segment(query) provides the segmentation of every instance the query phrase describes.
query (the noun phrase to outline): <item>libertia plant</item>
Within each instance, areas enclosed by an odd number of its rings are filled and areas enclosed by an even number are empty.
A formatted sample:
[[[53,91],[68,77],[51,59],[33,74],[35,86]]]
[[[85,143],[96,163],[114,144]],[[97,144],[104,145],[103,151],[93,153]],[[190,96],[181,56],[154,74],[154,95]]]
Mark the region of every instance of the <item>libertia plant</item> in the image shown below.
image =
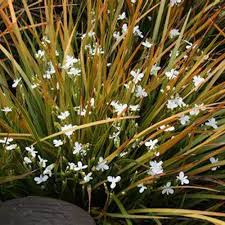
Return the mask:
[[[25,0],[17,1],[9,0],[1,5],[0,15],[1,19],[0,104],[0,195],[2,200],[29,195],[41,195],[63,199],[79,205],[90,212],[98,224],[110,225],[123,224],[171,224],[188,225],[197,223],[223,225],[225,216],[224,209],[225,190],[223,169],[225,164],[225,88],[225,56],[224,9],[223,1],[157,0],[101,0],[71,1],[61,0],[29,1]]]

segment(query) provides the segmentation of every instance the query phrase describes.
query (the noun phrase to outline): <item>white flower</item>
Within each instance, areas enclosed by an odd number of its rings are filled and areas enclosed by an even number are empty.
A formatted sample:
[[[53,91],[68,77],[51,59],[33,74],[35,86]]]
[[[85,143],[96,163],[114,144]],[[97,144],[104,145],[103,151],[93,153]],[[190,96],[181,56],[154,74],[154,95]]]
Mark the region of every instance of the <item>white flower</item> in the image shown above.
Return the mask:
[[[130,105],[129,107],[130,111],[135,112],[140,111],[140,105],[136,104],[138,105]]]
[[[148,174],[153,175],[157,175],[163,173],[163,169],[162,166],[163,162],[161,160],[160,162],[154,161],[150,161],[150,169],[148,173]]]
[[[156,148],[156,144],[158,143],[158,139],[154,139],[156,140],[150,140],[146,142],[145,141],[145,146],[148,147],[149,150],[152,150]]]
[[[133,75],[133,81],[136,85],[139,81],[141,81],[144,76],[144,73],[140,73],[140,69],[136,70],[138,71],[133,71],[133,69],[130,73],[132,77]]]
[[[174,98],[169,100],[168,99],[167,108],[172,110],[178,107],[183,107],[187,105],[184,103],[182,98],[178,95]]]
[[[140,184],[136,187],[139,187],[139,193],[142,193],[148,188],[142,184]]]
[[[187,43],[186,48],[187,50],[191,48],[192,48],[193,44],[192,43],[185,40],[183,41]],[[193,48],[194,48],[194,47],[193,46]]]
[[[42,175],[41,173],[40,177],[35,177],[34,180],[37,184],[40,184],[48,180],[49,177],[46,175]]]
[[[41,44],[42,43],[45,47],[47,42],[48,45],[49,44],[51,43],[47,36],[43,36]]]
[[[81,153],[81,152],[83,149],[83,145],[81,143],[75,142],[74,145],[73,150],[74,148],[73,154],[77,154]]]
[[[42,156],[38,155],[39,162],[39,166],[43,168],[44,168],[46,167],[46,163],[49,161],[40,157]]]
[[[75,108],[74,106],[74,111],[78,112],[77,113],[77,115],[84,116],[86,115],[87,111],[84,107],[82,110],[81,106],[76,106]]]
[[[75,163],[72,163],[68,162],[68,165],[66,169],[69,170],[75,171],[76,166]]]
[[[45,52],[46,51],[42,50],[39,49],[35,55],[35,58],[39,59],[44,58],[45,54]]]
[[[77,171],[85,169],[89,166],[86,165],[83,165],[81,161],[79,161],[76,166],[75,165],[74,171]]]
[[[43,173],[43,175],[48,175],[50,178],[52,175],[52,171],[55,165],[56,164],[50,164],[50,165],[46,167]]]
[[[171,6],[178,5],[180,3],[181,3],[182,0],[170,0],[170,2]]]
[[[40,84],[32,84],[31,87],[33,89],[37,88],[39,85]]]
[[[13,150],[17,148],[17,144],[12,144],[10,145],[9,145],[5,147],[7,151],[8,150],[9,151]]]
[[[119,176],[116,177],[110,176],[107,177],[108,182],[110,182],[111,183],[110,188],[113,189],[116,187],[116,183],[118,183],[121,179],[121,177]]]
[[[147,97],[148,94],[147,93],[144,88],[141,87],[141,85],[138,85],[135,90],[135,96],[139,98],[142,98]]]
[[[193,79],[194,86],[197,88],[198,87],[205,81],[205,79],[199,76],[194,76]]]
[[[0,143],[8,145],[13,141],[13,138],[4,137],[4,139],[0,139]]]
[[[78,62],[78,59],[72,56],[67,55],[65,58],[65,62],[62,67],[62,68],[67,70],[73,66],[74,64]]]
[[[172,57],[173,51],[171,51],[169,55],[169,57]],[[176,52],[176,57],[180,55],[178,54],[181,52],[177,51]]]
[[[80,76],[81,74],[81,70],[77,68],[73,67],[71,68],[67,71],[68,75],[70,75],[75,77],[76,76]]]
[[[217,120],[216,122],[215,118],[212,118],[210,119],[204,124],[211,127],[215,129],[219,128],[218,127],[217,124]]]
[[[137,0],[131,0],[131,3],[135,4]]]
[[[146,41],[141,43],[143,46],[147,48],[151,48],[152,46],[152,44],[146,40]]]
[[[24,163],[27,164],[31,164],[32,162],[30,158],[26,157],[24,157]]]
[[[83,179],[84,179],[82,183],[86,183],[91,182],[89,181],[93,179],[94,178],[90,175],[92,175],[92,172],[88,173],[87,175],[85,175]]]
[[[190,121],[190,117],[186,115],[182,115],[179,119],[181,124],[184,125],[188,124]]]
[[[205,109],[203,102],[201,105],[199,105],[195,104],[195,105],[191,110],[189,113],[191,113],[189,114],[193,116],[194,115],[198,115],[200,112],[200,110],[204,111]]]
[[[119,40],[121,36],[120,37],[120,32],[115,32],[114,31],[113,36],[116,40]]]
[[[122,25],[122,33],[125,34],[126,33],[128,29],[128,25],[126,23]]]
[[[144,37],[141,31],[140,30],[138,25],[134,27],[133,30],[133,34],[140,37],[141,38],[143,38]]]
[[[52,73],[49,73],[48,69],[43,76],[43,78],[50,80],[52,76],[51,77]]]
[[[104,171],[109,169],[109,166],[107,165],[107,161],[102,158],[104,157],[100,157],[98,163],[97,167],[96,165],[96,170],[99,171],[99,170]]]
[[[155,75],[156,76],[158,72],[161,68],[162,67],[158,66],[156,64],[152,66],[154,67],[151,68],[151,70],[150,74],[152,75]]]
[[[60,120],[65,120],[68,116],[69,118],[70,113],[67,111],[63,112],[61,112],[61,114],[57,116]]]
[[[7,115],[8,112],[12,112],[12,108],[8,107],[3,107],[5,108],[1,109],[1,111],[6,113]]]
[[[90,32],[89,31],[87,35],[89,36],[87,37],[93,38],[95,36],[95,32],[91,31]],[[86,33],[84,33],[81,38],[82,39],[84,39],[86,37]]]
[[[120,153],[120,157],[123,157],[128,154],[128,151],[123,151],[125,152]]]
[[[44,75],[43,74],[43,78],[47,79],[51,79],[51,75],[55,73],[55,69],[52,62],[48,62],[48,67]]]
[[[63,141],[59,139],[55,139],[54,138],[53,143],[55,147],[59,147],[59,146],[63,145]]]
[[[166,185],[162,187],[162,194],[168,194],[166,195],[173,194],[174,193],[174,189],[172,189],[171,184],[171,182],[167,182],[167,184]]]
[[[123,13],[119,15],[117,20],[122,20],[126,18],[126,13],[124,11]]]
[[[90,106],[93,108],[95,108],[95,100],[96,99],[92,98],[90,100]]]
[[[174,69],[172,69],[172,70],[165,73],[165,74],[169,80],[177,78],[177,77],[179,73],[180,72]]]
[[[215,163],[219,162],[219,159],[217,158],[212,157],[209,159],[212,164],[216,164]],[[210,170],[214,171],[218,169],[220,167],[218,166],[214,167]]]
[[[115,112],[118,114],[116,115],[120,115],[123,111],[127,109],[127,104],[123,104],[113,101],[112,100],[111,105],[114,109],[114,113]]]
[[[66,131],[65,133],[66,136],[70,137],[73,133],[75,131],[71,130],[73,131],[67,131],[65,130],[71,129],[73,127],[72,124],[67,124],[69,125],[63,125],[65,126],[61,127],[61,130],[64,131]]]
[[[36,149],[32,146],[28,147],[25,147],[25,150],[28,151],[28,154],[29,152],[33,159],[34,158],[35,158],[37,153],[38,152],[34,150]]]
[[[188,184],[189,184],[188,176],[185,176],[183,171],[182,170],[179,174],[179,176],[177,176],[177,181],[178,179],[181,183],[181,185]]]
[[[172,29],[170,32],[170,37],[171,39],[175,37],[180,35],[180,33],[178,29]]]
[[[165,132],[174,131],[175,129],[175,127],[167,125],[165,125],[167,126],[163,125],[159,127],[161,128],[160,129],[164,130]]]
[[[12,88],[16,88],[21,80],[23,79],[20,78],[18,79],[13,80]]]

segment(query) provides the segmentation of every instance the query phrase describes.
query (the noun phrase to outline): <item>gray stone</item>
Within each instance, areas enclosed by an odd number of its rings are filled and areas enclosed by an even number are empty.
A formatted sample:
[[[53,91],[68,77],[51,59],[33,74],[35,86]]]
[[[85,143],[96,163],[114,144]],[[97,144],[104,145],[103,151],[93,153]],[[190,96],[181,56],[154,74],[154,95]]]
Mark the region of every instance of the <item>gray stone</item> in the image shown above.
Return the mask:
[[[65,202],[60,200],[49,198],[30,196],[30,197],[15,199],[7,201],[0,205],[0,225],[95,225],[94,221],[88,213],[82,209],[70,203]]]

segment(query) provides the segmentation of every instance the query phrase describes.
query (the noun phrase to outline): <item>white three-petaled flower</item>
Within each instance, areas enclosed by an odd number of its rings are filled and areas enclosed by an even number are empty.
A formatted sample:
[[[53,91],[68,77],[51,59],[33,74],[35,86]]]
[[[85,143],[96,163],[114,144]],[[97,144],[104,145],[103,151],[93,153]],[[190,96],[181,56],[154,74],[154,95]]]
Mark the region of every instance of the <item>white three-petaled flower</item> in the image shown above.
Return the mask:
[[[165,74],[169,80],[177,78],[177,77],[179,73],[180,72],[174,69],[170,69],[172,70],[165,73]]]
[[[6,148],[6,150],[10,151],[16,149],[17,148],[17,144],[10,144],[12,145],[8,145],[4,148]]]
[[[108,182],[110,182],[111,183],[110,188],[113,189],[116,187],[116,183],[118,183],[121,179],[121,177],[119,176],[116,177],[110,176],[107,177]]]
[[[73,131],[68,131],[65,130],[67,130],[73,127],[72,124],[67,124],[69,125],[63,125],[65,126],[61,127],[62,132],[63,131],[67,131],[66,132],[65,133],[66,136],[70,137],[73,133],[75,131],[71,130]]]
[[[100,157],[98,163],[97,167],[96,165],[96,169],[97,171],[101,170],[102,171],[110,169],[109,168],[108,164],[107,166],[107,161],[102,158],[104,157]]]
[[[73,150],[74,148],[73,154],[77,154],[81,153],[81,152],[83,149],[83,145],[81,143],[75,142],[74,145]]]
[[[151,48],[153,44],[152,44],[146,40],[146,41],[141,43],[144,47],[149,48]]]
[[[136,70],[138,71],[133,71],[133,69],[130,73],[133,78],[133,82],[136,84],[140,81],[141,81],[144,76],[144,73],[140,73],[140,69]]]
[[[40,157],[42,156],[38,155],[39,162],[39,166],[43,168],[44,168],[46,167],[46,163],[49,161]]]
[[[25,147],[25,150],[29,153],[31,153],[29,154],[33,157],[31,158],[35,158],[36,157],[37,151],[34,150],[36,149],[32,146],[28,147]]]
[[[43,175],[48,175],[50,178],[52,175],[52,170],[53,170],[55,166],[54,162],[53,164],[51,164],[45,168],[44,173],[43,171]]]
[[[151,150],[155,149],[157,142],[158,144],[158,139],[154,139],[156,140],[150,140],[145,142],[145,146],[148,147],[149,150]]]
[[[13,138],[4,137],[4,139],[0,139],[0,143],[8,145],[13,141]]]
[[[193,79],[194,86],[197,88],[198,87],[205,81],[205,79],[199,76],[194,76]]]
[[[190,117],[187,115],[182,115],[179,119],[181,124],[184,125],[188,124],[190,121]]]
[[[219,128],[218,127],[217,124],[217,120],[216,122],[215,118],[212,118],[208,120],[205,124],[205,125],[210,126],[215,129]]]
[[[182,0],[170,0],[171,7],[172,6],[180,4]]]
[[[37,184],[40,184],[48,180],[48,176],[46,175],[40,175],[39,177],[35,177],[34,180],[34,182],[35,180]]]
[[[189,181],[188,176],[185,176],[183,171],[181,171],[177,177],[177,181],[178,179],[181,183],[181,185],[188,184],[189,184]]]
[[[63,145],[63,141],[59,139],[55,139],[54,138],[53,143],[55,147],[59,147],[59,146]]]
[[[220,159],[212,157],[209,159],[212,164],[214,164],[220,161],[218,160]],[[213,171],[218,170],[216,169],[220,167],[218,166],[214,167],[211,169]]]
[[[139,98],[142,98],[147,97],[148,94],[147,93],[144,88],[143,89],[141,85],[137,85],[136,89],[135,90],[135,96]]]
[[[173,38],[180,35],[180,33],[178,29],[172,29],[170,32],[170,38]]]
[[[63,69],[67,69],[71,68],[74,64],[78,62],[78,59],[72,56],[67,55],[65,59],[65,62],[63,66],[62,67]]]
[[[6,113],[6,114],[10,112],[12,112],[12,108],[8,107],[3,107],[5,108],[1,109],[1,111]]]
[[[137,186],[139,189],[139,193],[142,193],[148,188],[142,184],[138,184],[138,186]]]
[[[81,161],[80,160],[77,164],[77,166],[73,169],[76,171],[83,170],[81,169],[86,169],[88,166],[87,165],[83,165]]]
[[[57,116],[60,120],[64,120],[71,114],[67,111],[63,112],[61,112],[61,114]]]
[[[126,104],[122,104],[115,101],[113,101],[112,100],[111,105],[114,109],[114,110],[117,114],[118,116],[120,114],[127,109],[128,105]]]
[[[118,16],[117,20],[122,20],[126,18],[126,13],[124,12]]]
[[[91,177],[92,173],[91,171],[90,173],[86,174],[83,179],[83,182],[81,183],[87,183],[94,178],[92,176]]]
[[[162,165],[163,163],[161,160],[160,162],[154,161],[150,161],[150,169],[148,173],[154,176],[155,175],[157,175],[163,173],[163,169]]]
[[[166,195],[173,194],[174,193],[174,189],[172,189],[171,184],[171,182],[167,182],[167,184],[166,185],[162,187],[162,194],[168,194]]]
[[[16,88],[21,80],[21,78],[17,79],[16,78],[13,82],[12,87],[15,88]]]

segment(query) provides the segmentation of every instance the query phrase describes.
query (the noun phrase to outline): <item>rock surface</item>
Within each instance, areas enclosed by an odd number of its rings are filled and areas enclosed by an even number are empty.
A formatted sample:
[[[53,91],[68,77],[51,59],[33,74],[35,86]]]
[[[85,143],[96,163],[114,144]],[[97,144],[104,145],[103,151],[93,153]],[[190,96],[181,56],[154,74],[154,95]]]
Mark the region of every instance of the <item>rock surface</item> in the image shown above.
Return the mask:
[[[70,203],[59,200],[48,198],[31,196],[29,197],[10,200],[5,202],[0,205],[0,224],[3,225],[95,225],[94,221],[89,214],[82,209]]]

